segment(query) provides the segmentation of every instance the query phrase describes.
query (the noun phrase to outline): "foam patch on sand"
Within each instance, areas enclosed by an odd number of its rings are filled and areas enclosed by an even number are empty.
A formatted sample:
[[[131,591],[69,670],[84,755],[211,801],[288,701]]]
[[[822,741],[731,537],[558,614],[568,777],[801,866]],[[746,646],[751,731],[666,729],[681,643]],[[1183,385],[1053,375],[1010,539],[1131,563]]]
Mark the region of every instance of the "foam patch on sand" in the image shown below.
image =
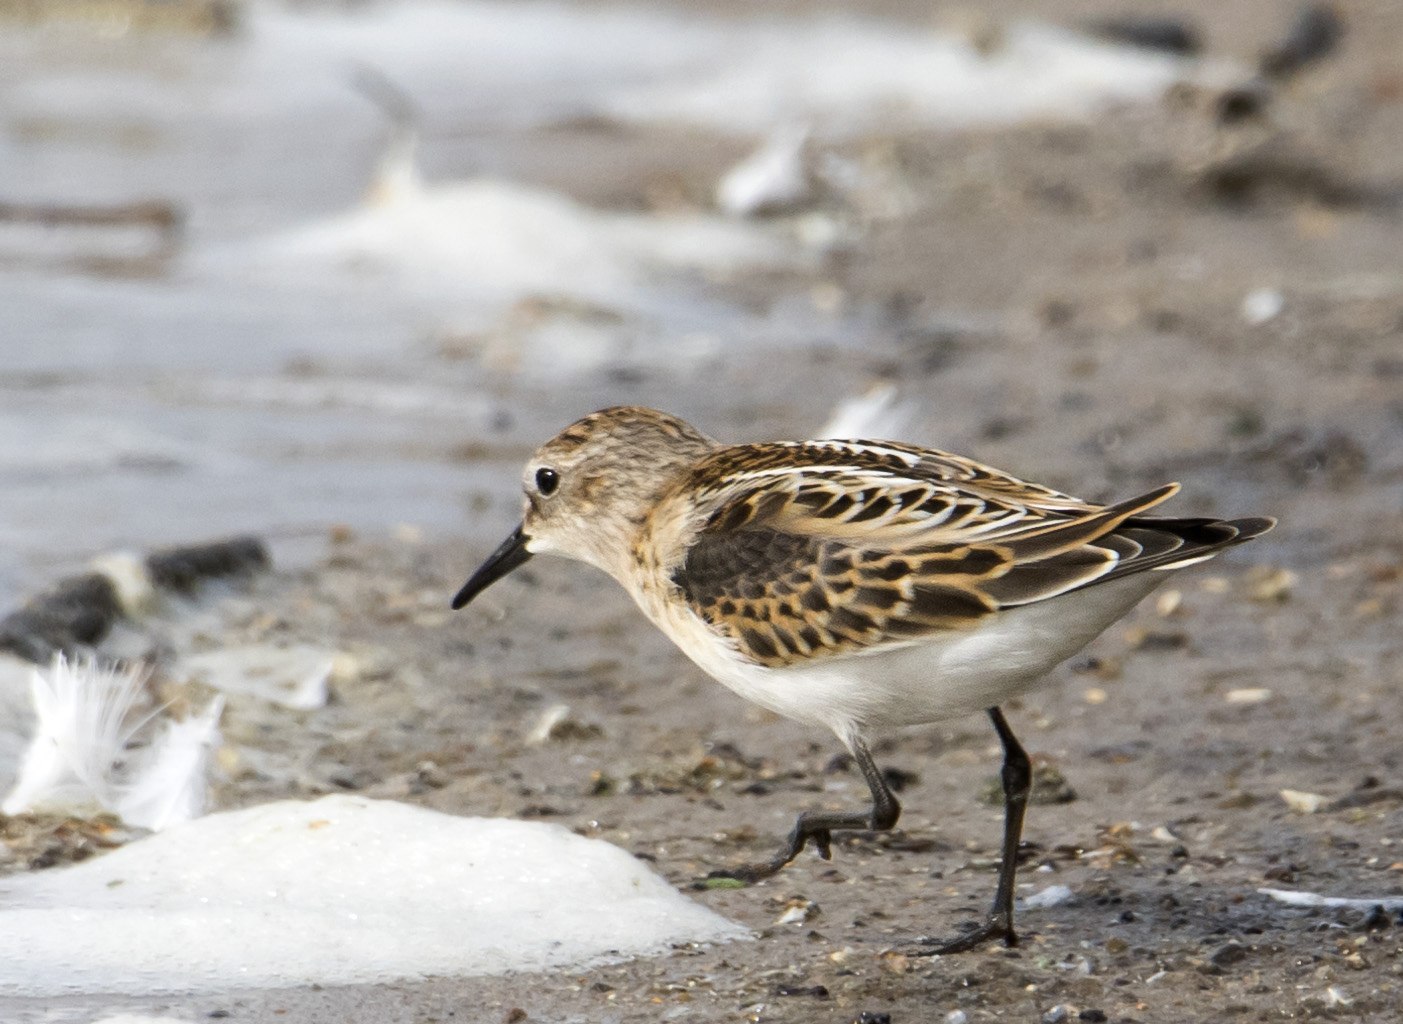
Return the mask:
[[[678,943],[727,941],[747,936],[746,930],[686,898],[626,851],[552,824],[451,816],[395,802],[332,795],[314,802],[285,801],[202,818],[69,868],[0,880],[0,995],[37,996],[92,992],[137,994],[320,984],[376,983],[433,976],[471,976],[565,968],[661,952]]]
[[[1178,77],[1202,70],[1178,57],[1102,42],[1080,34],[1031,23],[991,24],[979,43],[957,33],[851,17],[790,18],[774,15],[729,20],[692,12],[658,11],[639,6],[420,1],[368,7],[350,16],[260,9],[253,32],[269,76],[292,67],[301,76],[358,61],[372,63],[430,108],[467,106],[472,119],[526,124],[601,115],[646,122],[681,121],[724,131],[761,134],[794,119],[810,121],[824,131],[848,132],[878,120],[970,125],[1045,116],[1083,116],[1113,102],[1150,99]]]
[[[1189,70],[1179,58],[1104,43],[1077,33],[1033,23],[1015,23],[1002,30],[996,43],[986,50],[955,34],[832,18],[794,24],[762,23],[735,40],[735,47],[701,72],[679,74],[652,87],[611,96],[606,105],[614,115],[642,121],[676,120],[726,131],[762,133],[775,125],[804,120],[832,133],[856,132],[873,123],[921,123],[962,127],[1015,122],[1044,117],[1079,118],[1119,102],[1144,102],[1157,96]]]
[[[276,275],[320,269],[393,278],[403,287],[437,293],[447,288],[486,300],[505,300],[532,293],[573,295],[622,304],[652,275],[689,275],[723,272],[730,268],[781,263],[791,257],[778,239],[756,229],[704,215],[645,216],[592,210],[559,194],[501,181],[483,179],[402,191],[390,201],[367,205],[254,242],[244,252],[248,265]]]

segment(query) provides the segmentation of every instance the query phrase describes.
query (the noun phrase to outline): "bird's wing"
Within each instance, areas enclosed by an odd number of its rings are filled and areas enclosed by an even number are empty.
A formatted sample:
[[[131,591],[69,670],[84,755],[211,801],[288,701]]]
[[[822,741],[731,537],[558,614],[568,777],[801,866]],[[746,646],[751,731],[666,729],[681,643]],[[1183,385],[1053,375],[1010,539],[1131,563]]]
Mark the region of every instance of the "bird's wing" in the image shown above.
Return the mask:
[[[675,558],[671,579],[697,614],[734,642],[743,657],[773,667],[824,655],[854,653],[972,626],[1001,608],[1027,604],[1143,568],[1168,568],[1206,556],[1236,536],[1230,525],[1207,520],[1134,520],[1178,490],[1173,483],[1115,506],[1096,506],[951,455],[881,442],[807,442],[723,448],[702,462],[682,488],[699,511],[697,526]]]
[[[714,510],[706,527],[725,531],[763,522],[822,537],[854,539],[864,544],[899,543],[917,536],[924,543],[957,542],[995,530],[1040,526],[1044,517],[1063,517],[1095,510],[1099,507],[952,454],[887,442],[855,441],[815,441],[734,446],[716,451],[698,466],[687,486],[695,499]]]

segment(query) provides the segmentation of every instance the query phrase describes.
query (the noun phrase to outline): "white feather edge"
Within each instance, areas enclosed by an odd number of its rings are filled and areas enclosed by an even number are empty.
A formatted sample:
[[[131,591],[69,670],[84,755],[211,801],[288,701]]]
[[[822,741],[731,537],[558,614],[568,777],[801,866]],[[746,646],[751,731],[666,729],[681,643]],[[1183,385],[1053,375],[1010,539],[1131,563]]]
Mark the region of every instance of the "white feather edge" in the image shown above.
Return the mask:
[[[146,673],[137,667],[103,668],[91,659],[69,660],[59,653],[47,669],[35,668],[31,675],[31,697],[36,715],[35,733],[23,757],[15,784],[0,807],[7,815],[33,810],[58,810],[80,812],[110,809],[116,795],[113,768],[135,730],[124,725],[143,689]]]
[[[120,772],[128,742],[157,712],[128,725],[131,713],[144,690],[146,671],[139,666],[105,667],[90,658],[68,659],[59,653],[48,667],[31,670],[31,697],[36,715],[35,732],[21,760],[17,778],[0,808],[6,815],[42,810],[83,816],[104,811],[115,813],[129,825],[156,830],[203,813],[208,752],[217,742],[223,698],[218,696],[202,711],[181,722],[167,719],[151,746],[132,771]]]
[[[862,393],[845,398],[836,405],[829,419],[816,433],[819,438],[841,440],[867,438],[895,438],[901,436],[913,413],[910,403],[900,402],[898,389],[894,383],[880,380],[872,383]]]
[[[209,753],[219,742],[218,723],[224,707],[224,696],[216,696],[203,710],[181,721],[167,719],[134,773],[121,788],[113,809],[126,824],[155,831],[201,816],[205,811],[207,794],[206,773]]]

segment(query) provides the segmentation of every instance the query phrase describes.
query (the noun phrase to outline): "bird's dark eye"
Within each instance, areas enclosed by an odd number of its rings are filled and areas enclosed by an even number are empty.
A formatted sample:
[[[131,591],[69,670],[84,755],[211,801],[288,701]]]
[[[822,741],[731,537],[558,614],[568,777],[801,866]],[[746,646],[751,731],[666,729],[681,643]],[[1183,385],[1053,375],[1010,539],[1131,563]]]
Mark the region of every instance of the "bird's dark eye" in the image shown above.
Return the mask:
[[[559,475],[555,470],[548,468],[539,468],[535,475],[535,482],[540,493],[544,496],[549,496],[557,489],[559,482]]]

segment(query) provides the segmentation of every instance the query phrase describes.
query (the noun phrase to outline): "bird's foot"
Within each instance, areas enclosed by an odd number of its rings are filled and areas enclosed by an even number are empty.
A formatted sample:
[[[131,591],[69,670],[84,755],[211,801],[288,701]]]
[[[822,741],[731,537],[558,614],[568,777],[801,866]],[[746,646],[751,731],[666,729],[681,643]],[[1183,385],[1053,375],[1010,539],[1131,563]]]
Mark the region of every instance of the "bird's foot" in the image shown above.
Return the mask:
[[[719,869],[708,872],[695,886],[699,888],[727,888],[726,882],[738,883],[737,887],[754,885],[775,873],[769,870],[767,864],[750,864],[727,869]]]
[[[912,940],[910,946],[899,951],[909,956],[934,956],[968,952],[992,940],[1001,940],[1006,947],[1016,947],[1020,942],[1011,922],[1001,916],[988,918],[982,925],[974,926],[960,935],[950,939],[941,939],[923,936]]]
[[[796,858],[806,845],[811,842],[823,860],[832,860],[831,833],[829,829],[817,829],[813,831],[791,836],[785,846],[771,860],[708,872],[705,880],[735,880],[747,885],[753,885],[776,874]]]

